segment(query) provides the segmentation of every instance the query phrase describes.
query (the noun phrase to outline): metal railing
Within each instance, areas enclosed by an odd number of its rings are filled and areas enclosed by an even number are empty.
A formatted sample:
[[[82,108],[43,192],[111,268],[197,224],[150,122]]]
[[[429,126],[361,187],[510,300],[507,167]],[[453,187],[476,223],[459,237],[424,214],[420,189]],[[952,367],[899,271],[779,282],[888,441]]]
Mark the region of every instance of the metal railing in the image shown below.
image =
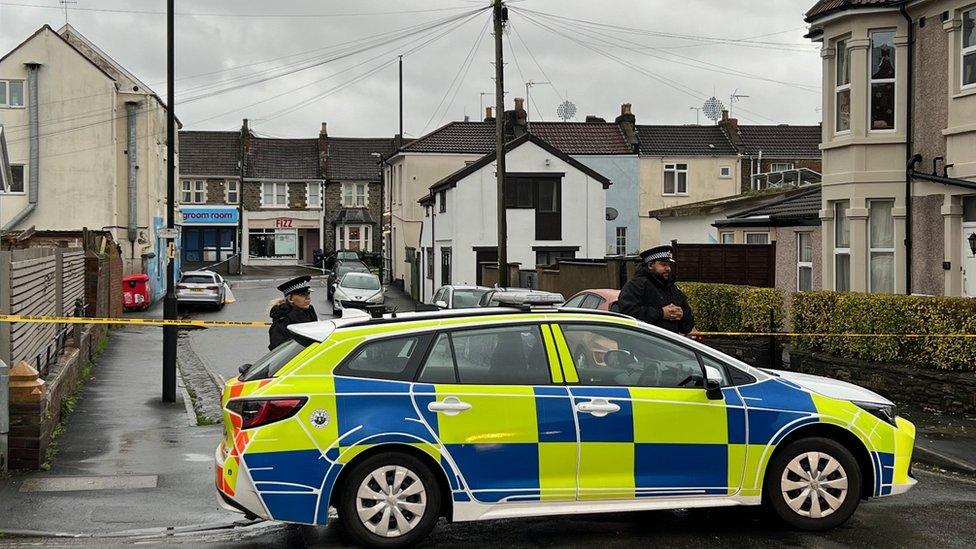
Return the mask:
[[[44,349],[43,353],[39,352],[35,357],[36,370],[38,371],[41,377],[46,377],[50,370],[50,366],[57,363],[58,360],[63,353],[67,345],[69,334],[72,339],[72,345],[76,347],[80,347],[82,325],[72,325],[58,324],[58,330],[53,339]],[[88,307],[80,297],[74,304],[74,310],[70,316],[81,317],[86,317]]]
[[[751,190],[757,190],[789,186],[802,186],[821,182],[822,178],[820,173],[807,168],[796,168],[792,169],[754,174],[751,177]]]

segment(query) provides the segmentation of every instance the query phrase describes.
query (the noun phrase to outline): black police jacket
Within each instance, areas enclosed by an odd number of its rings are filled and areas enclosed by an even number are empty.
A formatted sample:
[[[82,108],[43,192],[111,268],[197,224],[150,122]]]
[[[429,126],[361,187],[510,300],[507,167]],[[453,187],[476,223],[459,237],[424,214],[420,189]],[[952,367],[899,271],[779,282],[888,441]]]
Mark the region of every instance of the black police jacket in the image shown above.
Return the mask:
[[[625,285],[619,294],[618,301],[620,312],[634,317],[640,320],[676,333],[686,334],[691,332],[694,327],[693,314],[686,297],[676,285],[673,275],[669,280],[664,280],[651,272],[643,264],[638,267],[636,276]],[[683,318],[677,321],[664,319],[663,307],[671,304],[679,306],[683,309]]]
[[[310,322],[316,322],[318,318],[314,308],[310,305],[308,309],[303,310],[287,302],[283,302],[273,306],[269,314],[272,320],[272,324],[269,330],[269,335],[270,339],[269,350],[273,350],[278,346],[292,338],[291,332],[287,329],[289,325]]]

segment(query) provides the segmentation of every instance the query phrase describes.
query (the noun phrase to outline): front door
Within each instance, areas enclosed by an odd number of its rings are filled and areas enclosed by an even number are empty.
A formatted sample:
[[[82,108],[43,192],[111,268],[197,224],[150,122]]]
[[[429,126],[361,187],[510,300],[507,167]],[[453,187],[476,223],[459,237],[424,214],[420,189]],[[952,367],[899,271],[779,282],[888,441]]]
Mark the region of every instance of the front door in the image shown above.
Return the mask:
[[[491,249],[489,250],[476,250],[476,284],[480,286],[483,284],[483,278],[482,267],[485,265],[493,265],[497,264],[498,258],[497,253],[497,249]]]
[[[963,290],[963,296],[972,297],[976,297],[976,255],[974,255],[971,244],[969,239],[972,235],[976,235],[976,222],[968,222],[963,224],[962,247],[962,262]],[[976,197],[972,200],[976,201]]]
[[[451,331],[439,333],[413,391],[424,416],[446,450],[445,459],[458,474],[451,482],[455,501],[475,501],[485,503],[512,503],[530,501],[573,501],[576,497],[577,441],[572,409],[566,387],[554,385],[554,371],[549,364],[557,364],[550,336],[537,323]],[[563,381],[560,373],[555,382]]]
[[[729,414],[724,400],[709,400],[703,387],[703,368],[695,351],[649,333],[630,328],[603,325],[562,324],[556,337],[565,341],[564,355],[569,355],[580,383],[570,388],[578,421],[580,442],[579,499],[624,499],[648,497],[726,495],[737,491],[739,473],[730,474],[730,441],[744,431],[744,414]],[[733,456],[731,460],[738,464],[741,458]]]

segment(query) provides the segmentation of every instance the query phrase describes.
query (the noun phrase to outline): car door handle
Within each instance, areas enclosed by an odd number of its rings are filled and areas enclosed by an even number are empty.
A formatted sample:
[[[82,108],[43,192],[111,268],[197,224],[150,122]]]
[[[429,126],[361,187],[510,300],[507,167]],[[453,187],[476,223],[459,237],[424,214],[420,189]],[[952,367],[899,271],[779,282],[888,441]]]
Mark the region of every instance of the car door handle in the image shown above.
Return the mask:
[[[456,397],[447,397],[443,400],[438,402],[437,401],[429,403],[427,407],[430,412],[441,413],[448,416],[454,416],[460,413],[471,409],[472,405],[462,401]]]
[[[601,398],[597,398],[586,402],[577,403],[576,410],[581,413],[588,413],[596,417],[603,417],[611,413],[614,413],[620,411],[620,406]]]

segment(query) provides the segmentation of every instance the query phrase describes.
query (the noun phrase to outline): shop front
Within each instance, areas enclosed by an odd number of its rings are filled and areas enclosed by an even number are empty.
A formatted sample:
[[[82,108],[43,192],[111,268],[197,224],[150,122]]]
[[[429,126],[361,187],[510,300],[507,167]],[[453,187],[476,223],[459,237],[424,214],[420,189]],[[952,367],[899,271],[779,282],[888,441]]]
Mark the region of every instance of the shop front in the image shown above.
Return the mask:
[[[323,248],[322,235],[323,220],[320,211],[279,211],[277,212],[245,212],[245,227],[246,233],[244,259],[246,265],[261,266],[290,265],[311,265],[314,261],[314,250]]]
[[[182,252],[181,257],[185,270],[213,264],[226,260],[239,252],[238,229],[240,219],[238,206],[196,206],[182,205],[181,210],[182,237],[181,242]]]

